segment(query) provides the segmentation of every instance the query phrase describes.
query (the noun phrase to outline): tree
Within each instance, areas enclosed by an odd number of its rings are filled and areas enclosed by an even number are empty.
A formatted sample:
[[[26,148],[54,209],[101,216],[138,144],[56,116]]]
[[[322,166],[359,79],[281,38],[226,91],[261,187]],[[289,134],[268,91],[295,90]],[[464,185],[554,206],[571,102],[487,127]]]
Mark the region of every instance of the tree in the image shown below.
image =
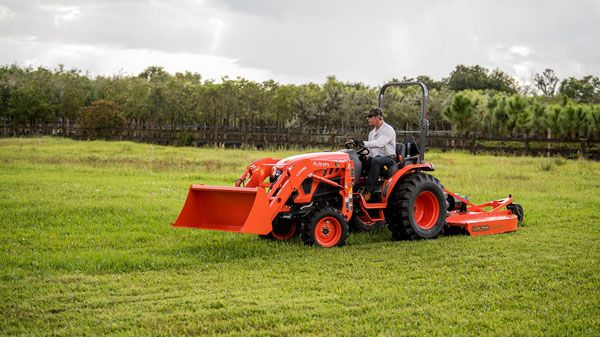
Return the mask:
[[[454,71],[452,71],[447,81],[449,88],[457,92],[460,91],[469,89],[476,90],[482,90],[487,88],[488,76],[487,77],[488,70],[478,65],[469,67],[462,65],[457,65]]]
[[[487,107],[488,103],[488,95],[484,91],[480,90],[465,90],[460,93],[471,99],[471,101],[476,102],[475,109],[474,120],[472,124],[472,130],[477,131],[481,131],[486,132],[490,130],[493,117]]]
[[[460,134],[466,134],[471,128],[475,121],[475,113],[479,100],[472,100],[462,93],[457,93],[454,97],[451,104],[444,109],[442,115],[444,118],[452,124],[452,132],[454,136],[455,129]]]
[[[562,81],[559,89],[559,93],[579,103],[589,103],[596,104],[600,103],[600,78],[589,75],[579,79],[571,77]]]
[[[451,73],[449,77],[445,80],[451,90],[460,91],[469,89],[474,90],[494,90],[512,94],[517,93],[518,89],[517,82],[509,75],[498,69],[496,69],[490,73],[488,69],[477,65],[469,67],[463,65],[459,65]]]
[[[490,73],[488,77],[488,81],[486,89],[509,93],[510,94],[514,94],[518,92],[518,84],[516,80],[509,75],[497,68]]]
[[[576,105],[569,103],[562,109],[562,113],[561,120],[562,118],[563,129],[568,137],[572,139],[576,139],[579,137],[585,136],[587,133],[588,124],[587,115],[587,110],[583,106],[578,104]]]
[[[596,105],[594,106],[593,106],[589,113],[590,129],[592,136],[596,135],[596,137],[600,136],[600,105]]]
[[[126,88],[127,96],[120,106],[121,111],[126,118],[138,122],[143,121],[147,121],[151,115],[150,97],[151,87],[151,83],[144,79],[137,77],[127,78]]]
[[[511,135],[516,135],[517,132],[526,133],[529,129],[532,123],[532,117],[530,112],[527,108],[527,101],[520,95],[516,94],[507,100],[507,105],[506,112],[508,116],[507,127]]]
[[[99,100],[92,102],[92,105],[87,107],[82,108],[81,115],[81,122],[83,127],[92,130],[92,135],[102,135],[105,129],[119,129],[124,127],[126,123],[124,116],[122,115],[118,106],[114,101]]]
[[[415,78],[410,78],[405,76],[403,77],[401,82],[421,82],[425,83],[427,87],[430,91],[435,90],[442,90],[442,88],[447,86],[445,82],[443,81],[437,81],[428,76],[424,75],[420,75]],[[400,81],[394,80],[392,81],[396,82]]]
[[[15,64],[8,66],[0,66],[0,119],[9,118],[13,115],[9,111],[8,103],[9,99],[13,96],[14,90],[20,87],[20,83],[24,80],[24,70]]]
[[[272,102],[271,107],[274,111],[276,116],[276,124],[278,127],[283,124],[288,120],[293,119],[293,105],[294,99],[297,95],[297,87],[294,85],[278,85],[275,89],[274,84],[269,83],[265,85],[268,88],[273,88],[272,97],[270,101]]]
[[[307,131],[312,131],[319,108],[323,103],[325,99],[325,95],[322,89],[317,85],[313,83],[309,83],[298,86],[298,95],[294,102],[294,111],[295,109],[294,117],[286,123],[286,127],[296,130]]]
[[[141,78],[145,79],[150,82],[165,82],[169,79],[170,75],[169,73],[165,71],[163,67],[157,66],[149,66],[137,76]]]
[[[547,106],[545,105],[535,102],[528,107],[532,120],[531,128],[535,132],[536,136],[544,136],[545,130],[544,123],[544,119],[547,113]]]
[[[46,123],[52,120],[56,117],[57,98],[51,84],[52,72],[44,68],[40,67],[33,72],[29,67],[24,72],[7,100],[7,113],[12,119],[12,123],[23,125],[28,123],[31,126],[38,123]]]
[[[543,125],[548,129],[549,133],[549,138],[556,138],[560,137],[563,133],[563,121],[562,117],[563,115],[562,110],[563,110],[562,106],[558,105],[554,105],[550,107],[543,121]]]
[[[60,67],[56,74],[56,81],[58,101],[58,105],[57,109],[58,115],[63,121],[65,127],[69,127],[69,120],[76,119],[80,110],[87,102],[86,92],[89,91],[89,78],[80,75],[80,71],[73,69],[67,72],[64,71],[62,67]]]
[[[442,113],[445,107],[449,105],[452,101],[453,96],[453,92],[449,90],[445,85],[441,90],[431,90],[429,95],[428,106],[428,119],[430,122],[430,130],[447,130],[450,126],[447,121],[443,118]]]
[[[492,96],[492,98],[488,101],[488,110],[490,111],[492,118],[492,123],[491,134],[499,136],[504,136],[508,134],[508,126],[507,126],[509,117],[507,111],[507,97],[503,94]]]
[[[326,83],[322,86],[325,93],[325,99],[319,110],[320,119],[317,122],[317,133],[319,133],[319,123],[323,120],[325,121],[327,126],[323,127],[324,131],[328,125],[331,131],[335,129],[335,128],[344,125],[340,122],[342,113],[341,109],[345,94],[344,85],[333,76],[328,76]]]
[[[536,74],[534,77],[534,82],[536,87],[541,91],[544,96],[548,97],[552,97],[556,91],[556,87],[559,80],[555,73],[552,69],[546,68],[542,74]]]

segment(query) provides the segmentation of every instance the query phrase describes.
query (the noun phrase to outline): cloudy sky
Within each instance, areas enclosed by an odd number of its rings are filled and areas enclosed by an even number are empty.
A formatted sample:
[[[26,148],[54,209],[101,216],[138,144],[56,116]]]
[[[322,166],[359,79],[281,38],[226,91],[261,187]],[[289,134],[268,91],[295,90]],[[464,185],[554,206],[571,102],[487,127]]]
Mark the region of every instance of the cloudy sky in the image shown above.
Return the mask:
[[[417,1],[413,0],[365,1],[343,0],[199,0],[163,1],[141,0],[0,0],[0,64],[40,65],[53,68],[59,64],[88,71],[93,75],[118,73],[137,74],[150,65],[161,65],[170,73],[188,71],[200,73],[204,79],[239,76],[258,81],[273,79],[282,83],[323,83],[327,75],[334,75],[340,80],[379,85],[392,78],[427,75],[439,80],[449,74],[457,64],[481,65],[489,69],[499,68],[526,84],[537,73],[552,67],[561,78],[569,76],[600,75],[600,0],[538,1],[439,0]]]

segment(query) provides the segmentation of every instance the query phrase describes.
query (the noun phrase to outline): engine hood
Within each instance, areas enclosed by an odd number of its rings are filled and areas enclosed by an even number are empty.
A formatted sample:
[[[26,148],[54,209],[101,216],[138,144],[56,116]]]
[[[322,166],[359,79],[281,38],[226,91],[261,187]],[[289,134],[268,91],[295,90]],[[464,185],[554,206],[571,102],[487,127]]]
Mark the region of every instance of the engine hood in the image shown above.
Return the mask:
[[[315,153],[311,153],[292,156],[281,160],[274,165],[277,167],[282,167],[286,165],[291,164],[298,161],[307,159],[320,160],[325,160],[342,162],[346,162],[351,159],[348,154],[343,152],[317,152]]]

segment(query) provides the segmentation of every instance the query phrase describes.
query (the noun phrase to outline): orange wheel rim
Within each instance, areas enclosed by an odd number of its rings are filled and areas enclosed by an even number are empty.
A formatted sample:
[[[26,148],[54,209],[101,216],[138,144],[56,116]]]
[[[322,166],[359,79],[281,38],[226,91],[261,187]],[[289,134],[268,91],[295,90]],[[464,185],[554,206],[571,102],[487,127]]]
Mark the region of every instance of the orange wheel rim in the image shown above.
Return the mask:
[[[429,229],[435,226],[437,222],[439,215],[439,204],[435,194],[429,191],[421,192],[415,201],[414,208],[414,217],[415,221],[420,228],[425,229]]]
[[[333,246],[340,240],[342,233],[342,227],[339,221],[334,217],[323,217],[317,224],[315,228],[315,239],[321,246],[325,247],[329,247]]]

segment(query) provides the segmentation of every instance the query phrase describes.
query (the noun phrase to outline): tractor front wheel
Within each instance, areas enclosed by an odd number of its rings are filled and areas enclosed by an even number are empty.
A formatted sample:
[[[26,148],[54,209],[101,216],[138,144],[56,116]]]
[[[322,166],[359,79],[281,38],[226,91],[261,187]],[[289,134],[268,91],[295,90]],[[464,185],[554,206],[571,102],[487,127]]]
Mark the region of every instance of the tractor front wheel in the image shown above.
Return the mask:
[[[349,230],[347,221],[340,211],[331,207],[325,207],[312,211],[306,218],[302,226],[301,237],[305,244],[312,245],[318,245],[326,248],[343,246],[348,235]]]
[[[447,214],[447,202],[443,192],[444,188],[436,178],[428,174],[422,173],[416,173],[406,176],[397,183],[392,193],[387,212],[390,222],[389,228],[394,238],[399,239],[430,239],[439,236],[443,231],[447,224],[446,220]]]

